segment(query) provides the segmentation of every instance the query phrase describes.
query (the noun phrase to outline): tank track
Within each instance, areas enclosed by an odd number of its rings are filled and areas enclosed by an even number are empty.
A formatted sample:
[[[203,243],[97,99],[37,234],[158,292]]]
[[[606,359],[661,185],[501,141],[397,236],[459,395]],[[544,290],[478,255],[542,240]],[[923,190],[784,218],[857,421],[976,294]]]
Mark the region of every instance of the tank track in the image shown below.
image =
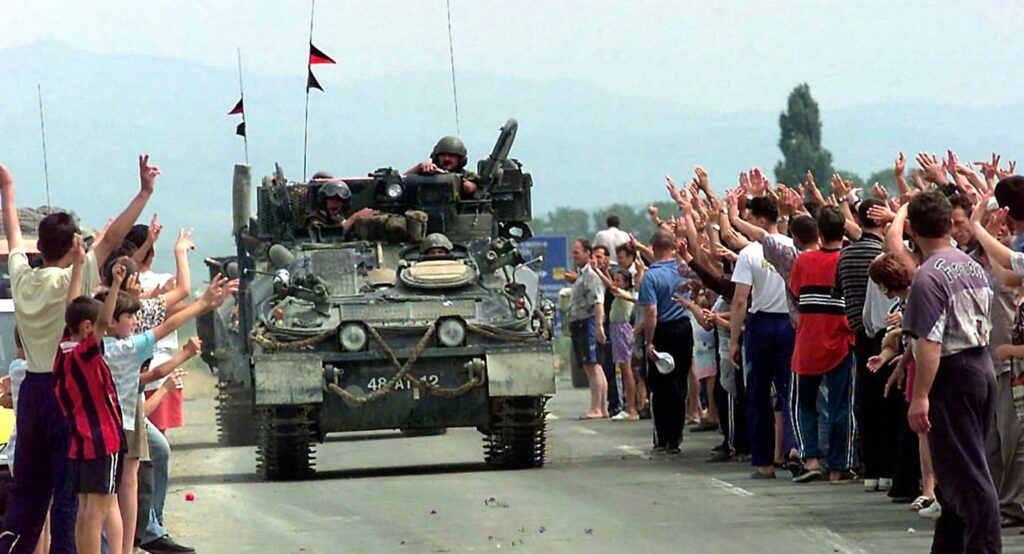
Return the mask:
[[[489,466],[501,469],[522,469],[543,467],[546,455],[546,397],[506,397],[491,399],[491,423],[489,429],[484,432],[485,460]]]
[[[261,478],[271,481],[282,481],[309,479],[315,472],[314,448],[313,443],[317,436],[317,427],[314,410],[316,406],[302,405],[262,408],[258,412],[259,418],[257,450],[257,471]]]
[[[234,381],[218,381],[218,388],[216,414],[218,433],[218,441],[221,446],[251,446],[257,443],[257,433],[252,404],[251,392],[245,388],[242,383]]]

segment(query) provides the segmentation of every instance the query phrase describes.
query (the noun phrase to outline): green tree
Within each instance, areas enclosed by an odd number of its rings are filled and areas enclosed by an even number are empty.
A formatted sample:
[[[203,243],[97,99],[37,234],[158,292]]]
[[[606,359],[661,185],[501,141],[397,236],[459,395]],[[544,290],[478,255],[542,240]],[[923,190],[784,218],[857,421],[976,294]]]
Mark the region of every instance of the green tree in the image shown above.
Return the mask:
[[[779,121],[781,136],[778,144],[784,158],[776,165],[775,172],[776,181],[794,186],[804,181],[806,173],[809,169],[820,187],[828,183],[833,172],[831,153],[822,147],[822,136],[818,105],[811,95],[809,86],[805,83],[796,87],[789,95],[787,111],[780,114]]]
[[[590,224],[591,218],[589,213],[582,209],[567,207],[560,207],[551,212],[548,216],[535,219],[531,227],[536,235],[546,234],[565,235],[571,240],[582,238],[589,240],[593,237],[594,231]]]

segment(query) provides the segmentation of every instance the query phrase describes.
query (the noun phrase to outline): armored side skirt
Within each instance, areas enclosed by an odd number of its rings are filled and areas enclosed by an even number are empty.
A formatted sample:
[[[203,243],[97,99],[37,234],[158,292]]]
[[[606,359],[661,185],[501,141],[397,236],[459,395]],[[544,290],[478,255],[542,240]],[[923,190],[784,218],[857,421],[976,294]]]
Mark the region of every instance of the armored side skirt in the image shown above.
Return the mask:
[[[406,364],[410,351],[395,351],[398,364],[371,352],[353,353],[328,353],[322,352],[261,354],[254,357],[253,376],[255,404],[259,406],[319,405],[318,426],[321,433],[399,428],[408,430],[453,427],[487,427],[490,423],[490,398],[514,396],[549,396],[555,393],[555,371],[551,346],[547,343],[499,348],[490,347],[432,348],[425,350],[403,376],[396,378],[401,364]]]

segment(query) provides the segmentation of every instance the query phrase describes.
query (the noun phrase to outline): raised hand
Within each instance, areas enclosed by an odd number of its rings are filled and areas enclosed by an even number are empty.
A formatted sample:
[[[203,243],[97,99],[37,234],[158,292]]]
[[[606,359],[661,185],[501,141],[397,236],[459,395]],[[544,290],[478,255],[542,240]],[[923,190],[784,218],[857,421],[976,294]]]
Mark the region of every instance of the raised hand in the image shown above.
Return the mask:
[[[815,181],[812,173],[809,169],[806,174],[807,178],[806,186],[811,195],[812,199],[817,203],[824,206],[826,203],[825,199],[822,195]]]
[[[937,185],[942,185],[947,183],[943,166],[935,155],[922,152],[917,155],[916,160],[923,172],[923,178],[927,181],[931,182]]]
[[[922,171],[918,169],[913,169],[911,173],[912,182],[915,188],[919,191],[927,191],[927,186],[923,179],[922,175]]]
[[[877,182],[872,185],[872,193],[873,197],[883,202],[885,202],[888,198],[888,191]]]
[[[698,165],[694,170],[697,180],[698,186],[706,192],[710,190],[709,178],[707,173],[702,167]]]
[[[898,156],[894,163],[894,173],[897,178],[902,176],[905,172],[906,168],[906,160],[905,156],[903,152],[899,152]]]
[[[183,229],[180,230],[173,250],[177,253],[184,253],[195,250],[195,245],[192,240],[193,230],[192,228]]]
[[[196,355],[201,351],[202,345],[202,341],[196,336],[191,336],[188,340],[183,349],[188,353],[190,357],[194,357]]]
[[[81,266],[85,264],[87,255],[84,246],[84,242],[80,234],[75,233],[73,240],[73,243],[71,251],[72,257],[72,264]]]
[[[151,194],[154,192],[156,177],[161,174],[159,167],[154,165],[149,164],[149,154],[143,154],[139,156],[139,168],[141,187],[142,191]]]
[[[894,219],[896,214],[886,205],[876,205],[868,209],[868,217],[873,221],[883,226],[889,223]]]
[[[1008,165],[1008,169],[1004,170],[1001,168],[997,168],[997,177],[1000,179],[1004,179],[1011,176],[1015,175],[1015,161],[1011,160]]]
[[[833,173],[831,180],[833,194],[838,198],[842,198],[847,196],[852,188],[847,184],[838,173]]]
[[[143,295],[143,290],[138,278],[138,273],[132,273],[124,282],[124,290],[134,296],[141,298]]]
[[[999,164],[1001,156],[995,153],[992,153],[991,162],[979,161],[974,162],[980,169],[985,178],[989,180],[995,181],[998,175],[999,169]]]
[[[118,289],[125,280],[127,276],[127,269],[124,264],[119,262],[112,269],[112,284],[111,289]]]
[[[717,245],[716,250],[716,255],[717,255],[724,259],[734,263],[738,260],[738,256],[736,253],[721,245]]]
[[[163,225],[159,223],[158,218],[158,214],[154,213],[151,219],[148,230],[148,234],[149,240],[151,244],[156,243],[162,231]]]
[[[666,188],[668,191],[670,197],[677,205],[682,203],[683,201],[682,197],[679,191],[675,182],[670,176],[666,175],[665,177],[666,183]]]
[[[989,192],[977,203],[975,204],[971,214],[971,222],[979,225],[983,223],[986,214],[988,210],[987,208],[989,201],[992,197],[993,193]]]

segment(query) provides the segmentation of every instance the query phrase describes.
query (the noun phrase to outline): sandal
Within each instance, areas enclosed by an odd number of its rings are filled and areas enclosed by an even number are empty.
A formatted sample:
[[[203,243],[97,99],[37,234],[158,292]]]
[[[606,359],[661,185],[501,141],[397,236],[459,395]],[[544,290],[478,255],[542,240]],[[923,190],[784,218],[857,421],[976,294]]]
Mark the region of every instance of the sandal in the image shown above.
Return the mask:
[[[931,506],[935,501],[935,499],[924,496],[919,496],[911,503],[908,509],[916,512]]]
[[[583,414],[579,415],[578,420],[582,421],[591,420],[597,420],[608,419],[607,417],[599,416],[591,416],[585,413]]]

